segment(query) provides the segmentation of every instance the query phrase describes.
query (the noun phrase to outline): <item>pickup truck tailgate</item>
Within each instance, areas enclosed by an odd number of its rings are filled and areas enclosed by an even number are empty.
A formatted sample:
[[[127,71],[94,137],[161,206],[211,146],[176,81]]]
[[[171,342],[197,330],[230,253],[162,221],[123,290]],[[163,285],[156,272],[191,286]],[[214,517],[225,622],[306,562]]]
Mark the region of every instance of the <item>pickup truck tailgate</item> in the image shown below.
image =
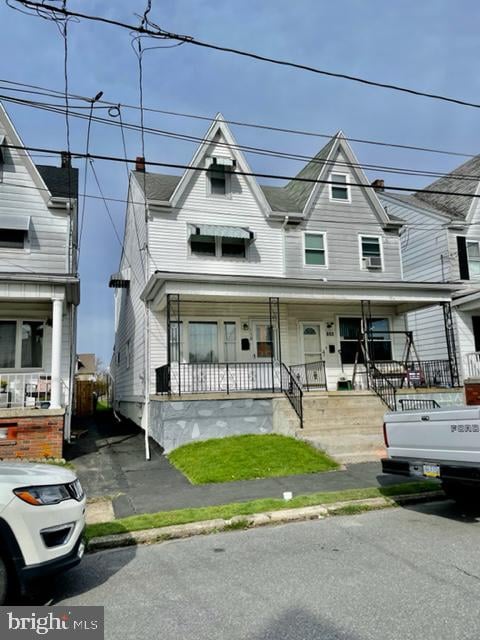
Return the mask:
[[[408,458],[430,460],[434,461],[439,460],[466,463],[480,463],[480,406],[467,406],[464,405],[425,411],[417,411],[393,412],[385,414],[385,426],[388,443],[388,458]]]

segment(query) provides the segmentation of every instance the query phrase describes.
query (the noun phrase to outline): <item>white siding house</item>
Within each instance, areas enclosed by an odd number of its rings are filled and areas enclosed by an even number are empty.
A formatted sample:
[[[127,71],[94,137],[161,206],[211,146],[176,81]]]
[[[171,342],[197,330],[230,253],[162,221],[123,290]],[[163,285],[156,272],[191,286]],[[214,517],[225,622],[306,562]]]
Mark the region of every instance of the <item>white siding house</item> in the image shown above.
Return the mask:
[[[242,394],[236,426],[243,420],[263,428],[265,416],[250,415],[247,405],[260,392],[274,395],[282,391],[290,395],[344,388],[366,389],[371,383],[358,340],[369,333],[368,359],[388,364],[391,376],[399,379],[405,366],[407,340],[405,312],[451,301],[451,287],[434,282],[411,282],[403,277],[400,244],[401,219],[387,212],[367,180],[341,131],[284,187],[259,184],[221,115],[214,121],[183,176],[144,172],[143,158],[130,178],[130,202],[127,208],[124,249],[118,272],[111,277],[116,303],[116,337],[112,363],[116,409],[147,429],[167,448],[163,425],[170,410],[176,417],[176,429],[191,429],[190,438],[216,434],[212,424],[227,433],[229,422],[204,404],[199,418],[199,403],[211,400],[211,394]],[[185,400],[160,407],[161,395]],[[289,397],[301,420],[297,397]],[[383,374],[377,367],[376,385]]]
[[[401,235],[404,277],[421,282],[453,283],[457,287],[452,303],[456,358],[461,378],[480,377],[480,156],[476,156],[424,189],[408,196],[403,196],[381,193],[380,198],[386,209],[405,220],[407,224]],[[442,337],[444,333],[444,318],[440,309],[434,307],[408,314],[408,326],[415,334],[423,358],[439,358],[447,356],[446,344]]]
[[[62,167],[36,166],[27,152],[2,106],[0,104],[0,458],[21,456],[38,457],[38,449],[29,450],[28,442],[34,443],[36,437],[21,426],[35,420],[47,423],[49,418],[59,417],[65,437],[69,438],[73,372],[75,367],[74,350],[76,327],[76,306],[79,301],[79,283],[76,271],[76,206],[78,175],[66,155],[62,160]],[[44,455],[61,455],[61,441],[48,446],[49,436],[45,434]],[[42,432],[37,429],[36,433],[40,439]]]

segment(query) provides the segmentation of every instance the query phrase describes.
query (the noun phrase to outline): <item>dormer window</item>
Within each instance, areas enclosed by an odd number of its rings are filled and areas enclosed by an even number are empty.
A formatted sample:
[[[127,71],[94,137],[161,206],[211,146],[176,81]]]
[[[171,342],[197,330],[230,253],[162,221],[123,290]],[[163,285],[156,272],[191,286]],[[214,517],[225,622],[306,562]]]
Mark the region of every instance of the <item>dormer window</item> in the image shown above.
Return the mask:
[[[208,166],[207,176],[208,194],[214,196],[229,196],[231,192],[231,172],[235,166],[235,160],[227,157],[215,156],[207,159],[207,168]]]
[[[346,202],[350,202],[350,193],[349,178],[348,174],[336,173],[330,173],[330,182],[333,184],[330,184],[330,200],[337,200]]]

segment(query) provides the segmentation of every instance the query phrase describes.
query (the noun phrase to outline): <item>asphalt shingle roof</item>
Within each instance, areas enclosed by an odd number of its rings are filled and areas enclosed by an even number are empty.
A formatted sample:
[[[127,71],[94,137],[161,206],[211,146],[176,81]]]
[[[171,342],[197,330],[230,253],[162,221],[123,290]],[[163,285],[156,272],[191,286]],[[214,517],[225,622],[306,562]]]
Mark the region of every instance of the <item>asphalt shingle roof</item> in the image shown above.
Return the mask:
[[[312,182],[291,181],[283,187],[264,185],[259,185],[263,192],[272,210],[285,213],[301,213],[314,186]],[[145,188],[147,199],[151,200],[168,201],[172,195],[181,178],[175,175],[133,171],[141,188]],[[313,180],[318,178],[326,160],[336,140],[334,136],[296,176]]]
[[[480,155],[477,155],[460,166],[450,173],[434,182],[422,190],[415,193],[414,197],[451,216],[456,219],[464,220],[468,213],[480,181]],[[429,193],[429,190],[449,191],[453,195]],[[457,193],[465,193],[470,195],[458,197]]]
[[[70,169],[45,165],[35,165],[50,192],[53,197],[74,198],[78,198],[78,177],[79,173],[77,168],[71,167]]]

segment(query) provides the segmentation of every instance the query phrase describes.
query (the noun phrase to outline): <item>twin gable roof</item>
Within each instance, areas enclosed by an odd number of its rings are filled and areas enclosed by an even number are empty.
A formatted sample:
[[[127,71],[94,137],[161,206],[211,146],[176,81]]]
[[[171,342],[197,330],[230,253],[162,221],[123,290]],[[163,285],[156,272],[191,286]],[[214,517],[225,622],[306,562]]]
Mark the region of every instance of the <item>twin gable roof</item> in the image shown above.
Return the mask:
[[[254,176],[248,175],[244,176],[261,206],[267,213],[292,214],[302,217],[307,215],[318,191],[326,185],[316,181],[327,180],[329,171],[339,151],[342,151],[346,158],[349,172],[352,173],[354,183],[365,185],[365,194],[382,225],[393,221],[386,213],[362,170],[351,148],[342,133],[338,132],[301,170],[295,177],[282,187],[259,184]],[[200,167],[204,167],[204,161],[212,144],[218,143],[230,152],[235,159],[237,169],[244,174],[253,173],[245,157],[223,117],[218,114],[194,155],[189,167],[182,176],[149,172],[132,172],[141,189],[145,191],[147,200],[169,206],[176,206]]]

